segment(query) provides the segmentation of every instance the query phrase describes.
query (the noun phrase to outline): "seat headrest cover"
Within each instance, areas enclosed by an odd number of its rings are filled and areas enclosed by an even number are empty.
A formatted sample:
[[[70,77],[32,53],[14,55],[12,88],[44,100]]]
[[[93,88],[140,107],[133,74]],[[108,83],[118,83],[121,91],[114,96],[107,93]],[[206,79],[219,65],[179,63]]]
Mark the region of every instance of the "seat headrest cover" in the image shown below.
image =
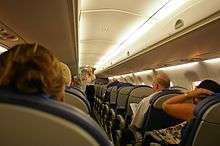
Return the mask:
[[[207,97],[200,102],[196,107],[194,111],[194,115],[197,117],[202,117],[202,116],[209,107],[219,102],[220,102],[220,93],[215,93],[214,95],[210,96]]]
[[[79,91],[74,88],[71,88],[67,87],[66,89],[65,87],[65,92],[72,94],[80,98],[87,106],[90,112],[91,110],[90,104],[87,98],[85,97],[87,96],[83,96],[78,93]]]
[[[58,102],[49,98],[48,96],[44,95],[30,95],[20,94],[7,89],[0,89],[0,103],[4,103],[11,104],[28,107],[37,110],[52,114],[56,116],[64,119],[77,125],[86,131],[102,146],[108,146],[112,145],[107,136],[104,132],[94,120],[88,115],[84,113],[73,107],[67,106],[64,104]]]
[[[135,88],[144,87],[146,87],[153,88],[147,85],[136,85]]]
[[[150,104],[152,104],[153,105],[156,100],[162,96],[170,94],[179,94],[183,93],[179,90],[171,89],[167,89],[160,91],[156,94],[150,99]]]

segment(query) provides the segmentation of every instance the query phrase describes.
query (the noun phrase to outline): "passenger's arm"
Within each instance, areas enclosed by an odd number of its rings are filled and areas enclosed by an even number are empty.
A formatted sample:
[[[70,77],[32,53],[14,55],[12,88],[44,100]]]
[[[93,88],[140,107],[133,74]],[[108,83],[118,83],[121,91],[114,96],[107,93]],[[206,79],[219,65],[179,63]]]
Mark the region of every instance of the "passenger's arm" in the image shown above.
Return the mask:
[[[137,130],[137,129],[142,127],[144,120],[144,115],[147,110],[149,106],[149,103],[150,97],[147,97],[143,99],[138,105],[138,107],[136,111],[133,116],[130,126],[131,129]]]
[[[176,118],[189,121],[193,118],[193,114],[195,106],[193,103],[186,103],[186,101],[191,100],[193,98],[200,98],[206,96],[211,95],[214,93],[210,91],[205,89],[199,88],[187,93],[188,94],[184,94],[176,96],[175,96],[169,99],[165,102],[164,102],[163,106],[163,110],[167,112],[170,115]]]

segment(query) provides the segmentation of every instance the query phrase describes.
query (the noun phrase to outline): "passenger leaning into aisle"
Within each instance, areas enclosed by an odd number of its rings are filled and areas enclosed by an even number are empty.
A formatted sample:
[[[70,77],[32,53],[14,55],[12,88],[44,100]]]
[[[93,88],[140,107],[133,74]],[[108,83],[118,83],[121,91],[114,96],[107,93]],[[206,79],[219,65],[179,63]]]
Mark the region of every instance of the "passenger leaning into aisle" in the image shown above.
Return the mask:
[[[177,145],[181,142],[181,138],[182,130],[187,124],[189,122],[194,118],[194,114],[193,113],[198,103],[208,96],[212,95],[215,93],[220,93],[220,85],[214,81],[210,80],[204,80],[192,91],[185,94],[178,95],[171,98],[166,101],[163,105],[163,110],[169,114],[170,115],[178,119],[185,121],[180,124],[174,126],[159,130],[155,130],[151,132],[149,132],[149,136],[145,139],[144,144],[146,146],[150,144],[151,142],[155,142],[155,137],[158,137],[163,141],[164,145]],[[191,102],[188,101],[193,101]]]

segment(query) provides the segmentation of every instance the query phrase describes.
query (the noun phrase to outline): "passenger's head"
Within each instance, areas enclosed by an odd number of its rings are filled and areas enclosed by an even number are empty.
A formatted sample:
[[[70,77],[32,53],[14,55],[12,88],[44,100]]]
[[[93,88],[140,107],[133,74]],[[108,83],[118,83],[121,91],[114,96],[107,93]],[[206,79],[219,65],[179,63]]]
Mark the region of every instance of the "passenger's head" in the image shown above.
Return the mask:
[[[70,86],[72,80],[71,77],[71,72],[68,66],[65,64],[61,62],[59,64],[60,68],[62,71],[63,76],[65,85],[68,86]]]
[[[169,88],[170,86],[170,80],[167,74],[163,73],[159,73],[154,77],[153,82],[152,86],[153,84],[153,88],[155,91],[159,91],[162,90],[166,88]]]
[[[220,93],[220,85],[216,82],[212,80],[204,80],[195,88],[199,89],[198,88],[206,89],[214,93]],[[205,96],[203,98],[203,96],[199,98],[193,98],[193,102],[196,104],[202,100],[204,98],[208,96],[203,95]]]
[[[64,96],[64,82],[62,72],[59,67],[59,62],[55,56],[47,49],[40,45],[32,44],[21,44],[13,47],[6,52],[0,55],[0,87],[12,88],[20,92],[27,94],[34,94],[43,93],[48,95],[52,98],[58,100],[62,100]]]
[[[209,90],[215,93],[220,93],[220,85],[216,82],[212,80],[204,80],[195,88],[201,88]]]

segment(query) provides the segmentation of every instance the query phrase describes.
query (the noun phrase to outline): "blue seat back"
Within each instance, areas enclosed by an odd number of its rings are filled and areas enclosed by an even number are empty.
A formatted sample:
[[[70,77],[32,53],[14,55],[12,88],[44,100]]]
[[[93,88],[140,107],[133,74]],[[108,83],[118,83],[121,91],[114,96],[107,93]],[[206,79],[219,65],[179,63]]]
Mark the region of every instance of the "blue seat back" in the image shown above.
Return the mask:
[[[110,105],[113,105],[111,106],[115,108],[117,101],[119,91],[124,87],[130,87],[133,85],[129,83],[120,83],[118,84],[116,85],[118,86],[114,86],[111,92],[110,97],[110,102],[109,100]]]
[[[168,90],[164,90],[160,92],[159,92],[152,97],[150,101],[150,105],[146,113],[145,114],[145,121],[142,130],[144,131],[142,132],[148,131],[165,128],[179,123],[180,121],[170,116],[163,111],[162,106],[163,102],[172,97],[178,95],[182,93],[182,92],[178,90],[174,90],[166,89]]]
[[[55,101],[44,95],[27,95],[18,93],[11,90],[0,89],[0,113],[1,117],[0,124],[0,129],[1,145],[21,145],[25,146],[32,145],[51,145],[55,146],[66,145],[97,145],[108,146],[112,145],[108,138],[104,132],[95,121],[86,114],[77,109]]]
[[[66,87],[65,92],[66,92],[73,95],[78,98],[87,106],[89,112],[90,114],[91,110],[90,104],[88,100],[85,95],[86,94],[84,94],[77,89],[75,88]]]
[[[182,131],[182,140],[180,146],[192,146],[190,145],[197,146],[216,146],[220,144],[220,97],[220,93],[218,93],[213,96],[208,97],[201,101],[197,106],[194,112],[194,114],[195,118],[190,122],[187,125]]]
[[[131,109],[130,108],[130,103],[138,103],[144,98],[152,94],[153,92],[153,91],[152,87],[145,85],[138,85],[140,86],[136,86],[135,89],[134,87],[130,93],[128,98],[126,102],[126,114],[127,116],[131,116],[133,114]]]
[[[120,110],[125,110],[126,108],[126,103],[128,98],[131,91],[133,90],[134,86],[124,86],[126,87],[121,87],[119,91],[118,96],[116,103],[116,109],[118,110],[122,109]]]

